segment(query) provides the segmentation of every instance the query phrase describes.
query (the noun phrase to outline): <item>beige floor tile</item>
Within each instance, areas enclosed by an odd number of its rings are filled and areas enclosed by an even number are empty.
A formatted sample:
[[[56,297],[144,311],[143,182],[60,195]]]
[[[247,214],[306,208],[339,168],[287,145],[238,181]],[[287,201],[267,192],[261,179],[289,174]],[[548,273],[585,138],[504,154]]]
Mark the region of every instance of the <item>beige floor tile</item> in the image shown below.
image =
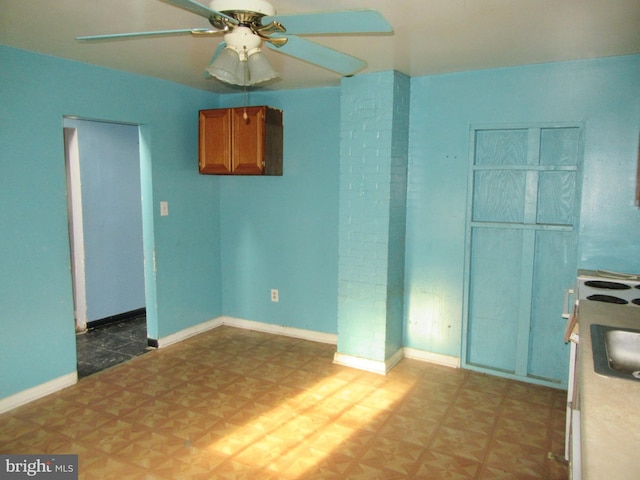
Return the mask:
[[[566,464],[555,459],[564,453],[564,392],[468,371],[404,359],[386,377],[337,365],[332,362],[335,346],[222,326],[81,380],[78,384],[0,416],[0,453],[78,453],[81,479],[207,480],[211,479],[290,480],[327,479],[464,479],[537,478],[557,480],[568,478]]]
[[[469,459],[478,462],[483,462],[490,438],[487,434],[455,428],[441,426],[435,434],[434,439],[430,446],[431,449],[440,453]]]
[[[436,452],[431,450],[426,450],[418,463],[418,467],[415,472],[415,478],[430,479],[440,479],[463,480],[474,479],[481,463],[468,459]]]

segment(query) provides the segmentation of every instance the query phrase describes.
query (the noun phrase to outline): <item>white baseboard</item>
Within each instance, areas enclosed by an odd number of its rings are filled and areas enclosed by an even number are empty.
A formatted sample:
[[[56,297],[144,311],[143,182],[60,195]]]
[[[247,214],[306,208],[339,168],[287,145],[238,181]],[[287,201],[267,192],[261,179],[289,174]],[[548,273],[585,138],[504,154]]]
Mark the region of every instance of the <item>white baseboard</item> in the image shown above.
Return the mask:
[[[454,368],[460,368],[461,365],[459,357],[450,356],[406,347],[403,347],[403,357],[437,364]]]
[[[162,338],[158,339],[158,348],[166,347],[196,335],[223,325],[222,317],[218,317],[213,319],[193,326],[182,330]]]
[[[0,400],[0,414],[8,411],[70,386],[76,384],[78,380],[77,371],[71,373],[52,380],[1,399]]]
[[[223,325],[280,335],[323,343],[332,344],[337,344],[337,335],[314,331],[264,323],[255,321],[247,320],[231,317],[224,316],[220,318]]]
[[[379,374],[386,375],[403,357],[403,350],[401,348],[385,361],[378,361],[341,353],[337,352],[334,355],[333,363]]]
[[[244,329],[251,330],[297,338],[324,343],[333,344],[337,344],[337,335],[320,332],[289,327],[242,319],[226,316],[221,316],[158,339],[158,348],[162,348],[181,341],[193,336],[224,325]]]
[[[244,329],[257,331],[329,344],[337,345],[337,335],[314,331],[295,328],[226,316],[221,316],[188,328],[162,338],[158,340],[158,347],[161,348],[177,343],[190,337],[224,325]],[[385,361],[377,361],[340,353],[336,353],[334,357],[334,363],[380,374],[386,374],[404,357],[437,364],[455,368],[461,368],[460,358],[411,348],[405,347],[400,349]]]

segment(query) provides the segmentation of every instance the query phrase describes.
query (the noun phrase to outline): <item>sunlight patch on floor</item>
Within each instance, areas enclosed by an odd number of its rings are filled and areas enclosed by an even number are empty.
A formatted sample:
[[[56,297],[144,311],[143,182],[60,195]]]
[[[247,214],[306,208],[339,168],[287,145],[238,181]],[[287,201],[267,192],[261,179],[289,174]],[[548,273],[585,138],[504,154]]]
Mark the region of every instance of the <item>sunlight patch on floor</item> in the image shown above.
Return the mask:
[[[220,439],[210,444],[208,448],[212,453],[228,455],[240,462],[256,469],[269,471],[292,479],[303,478],[305,473],[322,463],[339,446],[343,446],[347,441],[363,442],[372,436],[372,432],[367,436],[367,425],[375,421],[376,417],[386,411],[390,411],[394,406],[410,389],[410,385],[402,385],[395,389],[377,389],[377,383],[349,382],[334,375],[325,378],[295,396],[274,402],[274,406],[266,409],[239,427],[228,423],[225,431],[219,431]]]

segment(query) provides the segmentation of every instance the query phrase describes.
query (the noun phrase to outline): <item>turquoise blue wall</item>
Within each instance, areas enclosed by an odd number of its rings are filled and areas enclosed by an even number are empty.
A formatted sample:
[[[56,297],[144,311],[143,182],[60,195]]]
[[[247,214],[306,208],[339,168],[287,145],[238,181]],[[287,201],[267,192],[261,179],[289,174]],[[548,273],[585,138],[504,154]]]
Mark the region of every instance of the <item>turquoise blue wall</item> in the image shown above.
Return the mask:
[[[501,124],[549,122],[585,122],[585,140],[582,212],[580,222],[579,267],[640,272],[640,212],[633,204],[640,128],[640,55],[412,78],[409,181],[408,192],[405,300],[405,346],[456,356],[460,355],[463,293],[465,218],[469,156],[469,132],[471,124]]]
[[[197,169],[197,111],[202,105],[215,103],[218,96],[167,82],[54,58],[0,46],[0,146],[0,201],[4,207],[0,210],[0,329],[0,398],[76,371],[76,359],[68,231],[63,132],[63,115],[146,125],[145,132],[149,134],[153,183],[157,277],[157,324],[150,326],[150,335],[161,337],[218,316],[222,313],[218,184],[215,179],[199,176]],[[170,217],[159,217],[159,200],[169,201]]]
[[[339,131],[340,121],[340,90],[335,88],[281,92],[251,92],[248,99],[249,105],[265,105],[284,110],[284,175],[275,177],[220,177],[222,247],[223,303],[225,315],[278,325],[336,334],[337,283]],[[245,105],[245,94],[225,95],[221,102],[226,107]],[[279,289],[279,303],[271,302],[270,293],[271,288]]]
[[[75,353],[62,126],[64,115],[142,125],[142,143],[150,148],[142,163],[151,164],[153,241],[156,257],[156,288],[146,297],[157,309],[157,319],[149,328],[151,338],[163,337],[223,314],[252,320],[330,333],[337,332],[338,210],[341,103],[339,88],[249,94],[249,104],[268,104],[285,110],[284,176],[271,178],[202,176],[197,173],[197,110],[244,104],[245,94],[219,96],[158,80],[0,47],[0,168],[0,226],[0,306],[0,398],[75,371]],[[639,271],[640,211],[633,205],[640,113],[640,56],[624,57],[473,72],[411,79],[405,266],[405,345],[442,354],[460,355],[466,195],[470,124],[585,121],[585,152],[580,247],[580,267]],[[158,204],[168,200],[170,216],[160,218]],[[270,288],[280,289],[280,303],[270,302]]]

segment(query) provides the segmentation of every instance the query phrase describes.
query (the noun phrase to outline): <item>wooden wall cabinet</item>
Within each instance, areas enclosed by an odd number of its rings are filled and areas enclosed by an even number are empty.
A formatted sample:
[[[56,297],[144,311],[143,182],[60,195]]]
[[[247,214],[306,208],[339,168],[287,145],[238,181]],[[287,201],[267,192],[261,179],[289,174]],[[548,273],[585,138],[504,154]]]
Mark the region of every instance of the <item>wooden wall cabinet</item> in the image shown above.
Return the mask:
[[[246,107],[203,110],[199,111],[199,170],[201,174],[230,175],[282,175],[283,137],[283,111],[266,106]]]

